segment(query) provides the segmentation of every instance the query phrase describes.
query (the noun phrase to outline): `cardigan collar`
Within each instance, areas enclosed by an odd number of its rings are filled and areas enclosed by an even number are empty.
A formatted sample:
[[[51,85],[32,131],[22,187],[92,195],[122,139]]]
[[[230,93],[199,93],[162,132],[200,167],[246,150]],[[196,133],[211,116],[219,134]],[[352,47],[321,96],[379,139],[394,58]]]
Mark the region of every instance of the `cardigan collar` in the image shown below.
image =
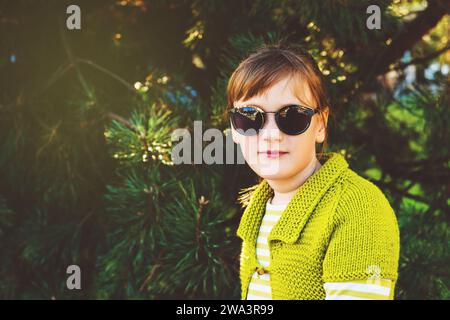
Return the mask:
[[[316,172],[305,180],[288,204],[277,223],[273,228],[268,238],[268,241],[277,239],[292,244],[297,240],[311,213],[314,209],[316,205],[325,193],[349,165],[345,159],[341,154],[334,152],[322,153],[324,163]],[[264,179],[255,190],[243,214],[236,234],[244,240],[250,241],[250,243],[256,243],[256,239],[258,235],[260,226],[265,210],[267,200],[273,195],[273,190],[265,179]]]

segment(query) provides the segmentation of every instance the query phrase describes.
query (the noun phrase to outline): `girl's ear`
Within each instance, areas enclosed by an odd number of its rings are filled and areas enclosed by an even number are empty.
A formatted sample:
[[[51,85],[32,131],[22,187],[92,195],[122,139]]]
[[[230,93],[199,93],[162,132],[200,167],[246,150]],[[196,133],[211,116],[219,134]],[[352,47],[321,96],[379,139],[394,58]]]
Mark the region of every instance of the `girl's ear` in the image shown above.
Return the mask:
[[[329,113],[329,107],[326,107],[318,114],[319,126],[316,136],[316,143],[323,143],[325,139]]]

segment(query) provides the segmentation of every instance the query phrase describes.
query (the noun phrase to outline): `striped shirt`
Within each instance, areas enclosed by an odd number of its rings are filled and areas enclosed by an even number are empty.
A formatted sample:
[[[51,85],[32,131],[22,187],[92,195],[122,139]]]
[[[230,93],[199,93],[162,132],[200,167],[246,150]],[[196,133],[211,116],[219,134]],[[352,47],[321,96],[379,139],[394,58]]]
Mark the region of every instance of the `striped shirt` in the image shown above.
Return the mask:
[[[326,293],[326,300],[388,300],[393,299],[392,281],[388,279],[376,280],[359,280],[340,282],[324,282],[324,289]],[[256,245],[256,254],[258,262],[264,267],[268,267],[270,260],[270,253],[267,239],[273,227],[278,221],[287,205],[272,205],[270,199],[266,204],[266,208],[259,232]],[[255,271],[252,276],[248,289],[247,300],[271,300],[272,296],[270,282],[270,273],[259,274]]]

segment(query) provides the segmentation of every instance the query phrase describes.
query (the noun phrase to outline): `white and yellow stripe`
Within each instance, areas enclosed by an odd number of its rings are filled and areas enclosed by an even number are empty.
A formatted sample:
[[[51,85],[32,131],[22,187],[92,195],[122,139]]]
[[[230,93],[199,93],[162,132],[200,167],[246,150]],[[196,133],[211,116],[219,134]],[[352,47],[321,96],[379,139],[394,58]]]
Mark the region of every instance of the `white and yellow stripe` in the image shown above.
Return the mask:
[[[391,289],[392,281],[388,279],[382,279],[378,280],[359,280],[340,282],[327,282],[323,285],[326,293],[326,300],[388,300],[392,299],[391,294]]]
[[[385,279],[379,280],[359,280],[340,282],[328,282],[324,283],[324,287],[326,294],[326,300],[387,300],[392,299],[392,284],[391,280]],[[259,263],[264,267],[269,266],[270,258],[270,253],[267,238],[273,227],[278,221],[287,205],[272,205],[269,200],[266,204],[266,210],[260,228],[256,246],[256,253]],[[272,298],[270,283],[270,273],[260,275],[255,271],[252,276],[248,289],[247,300],[271,300]]]
[[[266,209],[260,228],[256,245],[256,253],[259,263],[264,267],[269,266],[270,256],[269,246],[267,240],[269,234],[273,227],[278,221],[282,213],[286,207],[286,205],[272,205],[269,200],[266,204]],[[271,300],[270,274],[267,273],[260,275],[255,271],[250,282],[247,296],[247,300]]]

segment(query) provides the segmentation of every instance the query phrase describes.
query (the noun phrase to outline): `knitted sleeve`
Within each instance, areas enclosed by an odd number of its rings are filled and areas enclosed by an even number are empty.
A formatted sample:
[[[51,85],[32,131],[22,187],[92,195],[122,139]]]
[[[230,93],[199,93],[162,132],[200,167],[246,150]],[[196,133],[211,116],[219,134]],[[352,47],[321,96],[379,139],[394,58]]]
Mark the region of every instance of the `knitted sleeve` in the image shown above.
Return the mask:
[[[395,214],[386,197],[377,186],[368,180],[359,176],[350,181],[343,193],[329,222],[332,231],[323,261],[323,282],[330,282],[365,280],[391,279],[393,289],[398,275],[399,245],[400,241],[397,220]]]

